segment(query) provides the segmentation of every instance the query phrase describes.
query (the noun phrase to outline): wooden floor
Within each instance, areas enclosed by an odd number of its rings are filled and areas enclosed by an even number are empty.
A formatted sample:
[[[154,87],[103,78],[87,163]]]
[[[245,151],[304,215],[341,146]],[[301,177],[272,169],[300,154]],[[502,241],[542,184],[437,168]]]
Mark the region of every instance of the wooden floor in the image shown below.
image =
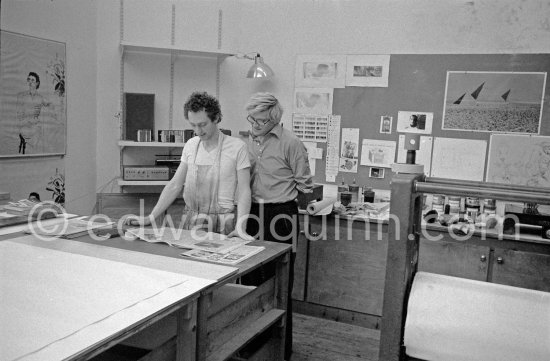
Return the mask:
[[[344,361],[367,360],[378,361],[378,356],[380,331],[361,327],[310,316],[294,313],[293,316],[293,353],[290,361]]]

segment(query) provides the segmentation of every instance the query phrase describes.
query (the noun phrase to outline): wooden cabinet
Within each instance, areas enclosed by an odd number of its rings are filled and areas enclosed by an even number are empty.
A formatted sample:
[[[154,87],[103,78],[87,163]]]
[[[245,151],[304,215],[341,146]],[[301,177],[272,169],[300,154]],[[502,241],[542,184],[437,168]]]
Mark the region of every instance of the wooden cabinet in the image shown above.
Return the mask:
[[[419,254],[418,271],[422,271],[481,281],[485,281],[543,291],[550,291],[550,256],[548,249],[544,249],[544,244],[534,245],[527,242],[493,238],[483,239],[475,235],[464,241],[452,240],[448,233],[444,232],[440,241],[431,241],[425,238],[421,238],[419,244]],[[505,245],[512,245],[506,249]]]
[[[496,283],[550,292],[550,255],[497,248],[495,248],[492,260],[492,274],[491,281]]]
[[[330,217],[318,217],[304,216],[301,222],[304,226],[304,230],[309,229],[304,236],[307,240],[307,259],[297,253],[297,259],[301,262],[307,260],[305,296],[303,300],[315,304],[377,316],[381,316],[387,249],[387,232],[386,225],[380,225],[360,220],[351,221],[344,218]],[[294,296],[299,293],[295,289]]]
[[[490,247],[445,241],[432,241],[421,238],[419,246],[419,254],[418,271],[422,271],[482,281],[487,281],[490,251]]]

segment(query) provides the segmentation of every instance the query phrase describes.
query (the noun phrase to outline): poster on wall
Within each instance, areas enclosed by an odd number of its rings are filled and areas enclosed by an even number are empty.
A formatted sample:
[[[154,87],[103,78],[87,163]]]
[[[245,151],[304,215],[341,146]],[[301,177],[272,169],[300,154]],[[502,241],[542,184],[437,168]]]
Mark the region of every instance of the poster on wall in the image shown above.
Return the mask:
[[[342,148],[341,146],[339,168],[340,172],[348,172],[357,173],[358,162],[359,158],[359,128],[343,128],[342,131],[341,140]]]
[[[451,179],[477,181],[482,181],[484,172],[487,143],[485,140],[464,139],[454,138],[435,138],[433,146],[431,173],[432,177],[446,178]]]
[[[332,114],[333,93],[333,89],[325,88],[295,88],[294,107],[294,113],[325,115]]]
[[[342,88],[345,86],[346,67],[346,55],[297,55],[295,73],[295,87],[319,87]]]
[[[490,132],[525,133],[539,134],[543,108],[543,104],[547,72],[490,72],[468,71],[448,71],[447,76],[442,128],[448,130],[460,130]]]
[[[398,111],[397,132],[411,133],[432,134],[433,113],[429,112],[409,111]]]
[[[542,136],[493,134],[490,139],[487,174],[486,178],[486,182],[500,183],[538,187],[550,187],[550,137],[546,136]]]
[[[396,142],[394,141],[390,141],[370,139],[362,139],[361,161],[361,165],[371,166],[378,167],[385,167],[389,168],[395,160]]]
[[[390,55],[348,55],[346,61],[347,66],[346,77],[346,85],[349,86],[374,87],[388,87],[388,83],[390,59]]]
[[[6,31],[0,31],[1,44],[0,57],[0,131],[0,157],[23,157],[43,155],[65,155],[66,141],[66,89],[65,85],[66,73],[66,48],[65,43],[33,37]]]

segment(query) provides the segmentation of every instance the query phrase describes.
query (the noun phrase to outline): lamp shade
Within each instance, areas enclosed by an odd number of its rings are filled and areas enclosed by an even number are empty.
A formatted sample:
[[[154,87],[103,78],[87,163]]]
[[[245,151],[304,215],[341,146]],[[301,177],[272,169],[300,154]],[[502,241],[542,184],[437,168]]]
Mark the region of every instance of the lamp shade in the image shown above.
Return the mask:
[[[254,57],[255,62],[251,67],[248,72],[247,74],[247,78],[265,78],[270,77],[274,75],[274,73],[270,67],[266,64],[263,62],[263,58],[261,57],[259,53]]]

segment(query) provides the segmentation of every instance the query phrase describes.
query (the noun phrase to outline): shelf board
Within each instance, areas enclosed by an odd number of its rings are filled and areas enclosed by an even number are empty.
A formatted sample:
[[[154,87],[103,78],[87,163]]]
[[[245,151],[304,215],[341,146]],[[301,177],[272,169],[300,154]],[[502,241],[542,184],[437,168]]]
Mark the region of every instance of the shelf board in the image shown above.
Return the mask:
[[[208,57],[214,58],[219,57],[223,58],[236,55],[233,53],[228,53],[223,51],[215,50],[208,50],[210,51],[202,50],[186,49],[180,48],[173,46],[161,46],[149,44],[141,44],[123,41],[120,44],[122,51],[154,53],[168,53],[175,52],[181,55],[187,56]]]
[[[118,185],[121,186],[162,186],[166,185],[170,181],[144,181],[138,180],[134,181],[130,181],[119,179],[118,181]]]
[[[141,142],[133,141],[121,140],[117,142],[120,147],[162,147],[167,148],[182,147],[186,144],[184,143],[160,142]]]
[[[263,314],[262,316],[248,325],[246,330],[236,335],[230,340],[220,347],[212,351],[207,357],[207,361],[220,361],[227,360],[230,356],[234,354],[256,336],[260,334],[274,324],[282,319],[285,314],[285,310],[275,309],[271,309]]]

